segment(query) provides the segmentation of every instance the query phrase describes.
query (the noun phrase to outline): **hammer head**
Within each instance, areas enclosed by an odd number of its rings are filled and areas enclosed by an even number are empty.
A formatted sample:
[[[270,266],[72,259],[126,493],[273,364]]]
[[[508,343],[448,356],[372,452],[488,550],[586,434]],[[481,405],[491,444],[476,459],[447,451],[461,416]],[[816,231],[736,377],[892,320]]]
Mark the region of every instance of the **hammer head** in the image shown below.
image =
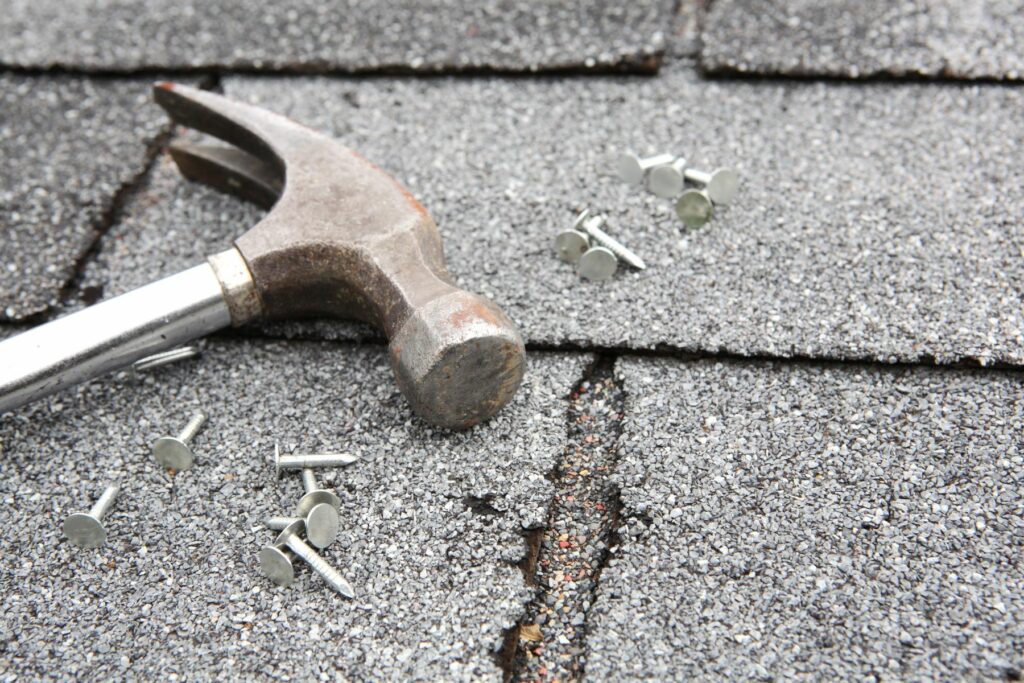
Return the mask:
[[[512,321],[490,300],[455,287],[446,269],[439,232],[424,208],[391,176],[336,141],[271,112],[212,93],[165,82],[154,87],[155,99],[177,122],[236,145],[232,148],[177,144],[170,149],[183,175],[270,208],[266,217],[234,242],[247,268],[253,287],[223,286],[235,326],[256,318],[335,317],[361,320],[379,327],[389,339],[391,363],[400,388],[418,414],[431,423],[452,428],[466,428],[493,415],[512,398],[522,379],[526,349]]]

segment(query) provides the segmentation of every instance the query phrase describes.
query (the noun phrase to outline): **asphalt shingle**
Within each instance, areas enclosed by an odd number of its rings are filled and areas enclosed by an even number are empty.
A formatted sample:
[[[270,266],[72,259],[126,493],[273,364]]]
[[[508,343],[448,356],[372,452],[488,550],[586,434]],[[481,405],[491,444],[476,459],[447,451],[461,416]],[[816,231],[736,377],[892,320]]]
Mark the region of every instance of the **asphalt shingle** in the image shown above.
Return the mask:
[[[596,680],[724,678],[776,680],[807,676],[831,680],[901,679],[940,680],[1016,679],[1024,669],[1024,626],[1018,616],[1024,608],[1024,478],[1019,429],[1023,408],[1020,375],[973,371],[625,359],[617,366],[628,401],[615,478],[623,496],[621,543],[603,573],[589,621],[586,672]]]
[[[65,77],[39,79],[0,73],[0,158],[4,158],[0,179],[0,321],[21,320],[57,304],[58,295],[74,273],[77,262],[95,241],[105,213],[112,207],[118,190],[146,169],[147,147],[165,127],[167,118],[150,103],[144,82],[136,80],[94,80]]]
[[[524,386],[512,404],[487,424],[457,435],[432,429],[414,418],[395,387],[384,349],[333,344],[220,339],[212,342],[201,359],[163,368],[136,380],[123,376],[99,381],[0,417],[0,523],[8,531],[0,542],[0,645],[5,675],[33,679],[108,678],[153,680],[268,677],[377,679],[501,680],[494,653],[531,598],[517,564],[526,551],[523,530],[544,524],[553,489],[546,477],[565,448],[567,397],[588,357],[533,353]],[[258,573],[257,552],[275,536],[258,525],[267,515],[288,514],[302,493],[295,474],[275,481],[270,458],[276,440],[284,451],[344,450],[367,458],[344,470],[320,470],[321,482],[336,488],[342,499],[340,536],[323,554],[356,587],[356,600],[341,599],[303,566],[292,588],[277,588]],[[121,478],[124,490],[107,519],[110,536],[105,549],[80,551],[61,538],[60,523],[69,512],[88,508],[110,479]],[[156,436],[179,430],[197,407],[210,413],[209,425],[196,436],[197,466],[171,478],[154,463],[148,446]]]
[[[461,0],[341,1],[293,0],[255,5],[245,0],[162,2],[158,0],[121,0],[66,3],[59,0],[16,0],[5,7],[5,21],[0,27],[0,64],[23,67],[54,67],[121,72],[142,69],[174,70],[217,67],[230,69],[351,72],[396,69],[409,71],[476,70],[523,71],[598,67],[650,71],[657,68],[672,15],[673,2],[619,3],[595,0],[567,4],[558,0],[489,0],[485,2]]]
[[[707,82],[682,63],[652,79],[582,78],[536,81],[512,79],[227,79],[228,94],[274,109],[338,137],[407,184],[439,222],[451,270],[464,286],[492,297],[517,321],[530,343],[646,349],[662,348],[742,354],[918,362],[1024,363],[1022,328],[1024,177],[1023,91],[996,86],[964,85]],[[128,219],[104,240],[101,258],[86,278],[112,294],[192,264],[200,255],[221,249],[258,214],[175,178],[173,167],[162,165],[148,193],[128,207]],[[618,150],[689,152],[696,167],[735,166],[744,180],[738,197],[701,229],[683,230],[669,201],[626,187],[609,174],[610,159]],[[624,266],[612,282],[588,283],[554,257],[553,239],[584,205],[609,214],[608,231],[648,260],[649,269],[637,274]],[[353,338],[364,334],[349,327],[292,325],[273,332]],[[188,253],[189,261],[170,259],[171,253]]]
[[[1020,81],[1024,76],[1024,14],[1016,0],[913,0],[905,3],[882,0],[790,0],[784,3],[771,0],[715,0],[704,19],[700,57],[702,67],[711,72],[854,78],[883,76]]]

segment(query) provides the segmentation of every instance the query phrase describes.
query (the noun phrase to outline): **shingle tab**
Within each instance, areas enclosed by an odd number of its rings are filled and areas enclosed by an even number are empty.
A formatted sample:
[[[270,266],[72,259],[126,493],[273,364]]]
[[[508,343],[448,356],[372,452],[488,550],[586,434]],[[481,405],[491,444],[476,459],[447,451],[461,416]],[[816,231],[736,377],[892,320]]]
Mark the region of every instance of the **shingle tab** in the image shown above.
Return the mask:
[[[900,2],[881,0],[790,0],[781,3],[771,0],[714,0],[704,21],[700,59],[703,69],[717,73],[855,78],[879,76],[1020,81],[1024,76],[1024,13],[1016,0],[916,0]]]
[[[464,80],[228,79],[228,94],[277,110],[337,137],[400,179],[422,200],[440,226],[451,270],[464,287],[491,296],[517,321],[532,344],[643,349],[662,348],[742,354],[919,362],[1024,363],[1024,260],[1024,158],[1018,152],[1024,144],[1024,91],[996,86],[706,82],[681,65],[654,79]],[[87,275],[112,294],[194,263],[172,260],[172,252],[198,256],[220,250],[259,214],[244,212],[238,203],[175,179],[173,168],[165,164],[144,199],[127,207],[128,219],[104,241],[100,264]],[[610,158],[619,150],[688,152],[696,167],[733,166],[743,181],[737,200],[698,230],[683,230],[668,201],[626,187],[610,174]],[[623,265],[613,281],[595,284],[584,281],[554,256],[553,237],[585,206],[610,215],[607,230],[648,261],[649,269],[637,274]],[[289,334],[352,336],[352,329],[325,325],[285,327]]]
[[[557,0],[337,0],[292,0],[255,5],[247,0],[163,2],[159,0],[121,0],[66,3],[60,0],[15,0],[5,5],[5,21],[0,26],[0,63],[9,66],[115,71],[224,68],[228,69],[345,72],[392,70],[417,71],[485,70],[520,71],[597,67],[649,71],[657,69],[672,15],[673,2],[617,3],[601,0],[567,3]]]
[[[870,367],[626,360],[618,368],[628,400],[615,478],[623,491],[621,542],[601,576],[598,597],[589,615],[586,672],[594,680],[737,679],[751,680],[828,679],[1014,680],[1024,669],[1024,626],[1018,616],[1024,606],[1024,460],[1019,449],[1020,377],[1012,374],[922,369],[889,370]]]

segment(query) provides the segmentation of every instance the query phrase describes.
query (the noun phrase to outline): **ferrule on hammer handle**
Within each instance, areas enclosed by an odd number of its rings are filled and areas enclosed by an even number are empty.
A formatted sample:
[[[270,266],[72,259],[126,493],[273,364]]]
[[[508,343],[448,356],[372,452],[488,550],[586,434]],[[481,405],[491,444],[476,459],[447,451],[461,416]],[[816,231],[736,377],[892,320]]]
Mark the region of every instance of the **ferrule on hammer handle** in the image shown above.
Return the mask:
[[[228,249],[203,264],[42,325],[0,342],[0,414],[71,386],[125,367],[137,360],[185,343],[240,322],[240,318],[251,313],[245,306],[245,274],[224,265],[244,264],[236,249]]]

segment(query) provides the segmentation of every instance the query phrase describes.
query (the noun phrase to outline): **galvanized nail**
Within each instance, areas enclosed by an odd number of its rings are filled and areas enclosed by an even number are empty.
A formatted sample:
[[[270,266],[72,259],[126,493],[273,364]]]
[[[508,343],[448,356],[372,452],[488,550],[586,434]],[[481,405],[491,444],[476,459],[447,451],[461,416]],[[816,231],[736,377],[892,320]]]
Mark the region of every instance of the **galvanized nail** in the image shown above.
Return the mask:
[[[157,439],[152,446],[153,455],[163,467],[180,471],[187,470],[193,466],[195,458],[194,452],[187,445],[203,425],[208,417],[201,411],[196,413],[177,437],[168,436]]]
[[[88,513],[73,513],[66,518],[63,525],[63,531],[66,537],[74,544],[83,548],[94,548],[105,544],[108,535],[101,521],[113,505],[119,492],[119,486],[115,484],[110,484]]]
[[[313,570],[324,579],[331,588],[346,597],[354,598],[354,590],[347,580],[336,570],[332,567],[311,547],[298,536],[304,525],[303,520],[298,520],[283,529],[272,546],[265,547],[263,551],[274,550],[280,553],[282,546],[289,549],[309,564]],[[263,552],[261,552],[261,563],[263,558]]]
[[[155,354],[135,361],[132,365],[132,371],[135,373],[143,372],[158,367],[189,358],[195,357],[199,355],[199,348],[195,346],[186,346]]]
[[[671,163],[676,157],[671,154],[661,154],[643,158],[631,152],[624,152],[618,156],[615,167],[617,174],[626,184],[637,187],[643,183],[646,173],[651,169],[661,165]]]
[[[644,270],[646,266],[645,262],[639,256],[602,230],[601,226],[606,222],[605,216],[592,216],[588,208],[579,214],[574,224],[574,229],[583,232],[599,245],[606,248],[629,265],[639,270]]]
[[[720,168],[711,172],[707,172],[695,169],[686,169],[684,173],[685,179],[703,188],[709,198],[714,204],[727,205],[734,199],[738,191],[740,181],[738,176],[734,171],[724,168]]]
[[[291,470],[311,468],[340,467],[351,465],[359,460],[359,456],[339,453],[311,454],[293,454],[281,455],[279,445],[275,443],[275,468],[279,477],[283,470]]]

